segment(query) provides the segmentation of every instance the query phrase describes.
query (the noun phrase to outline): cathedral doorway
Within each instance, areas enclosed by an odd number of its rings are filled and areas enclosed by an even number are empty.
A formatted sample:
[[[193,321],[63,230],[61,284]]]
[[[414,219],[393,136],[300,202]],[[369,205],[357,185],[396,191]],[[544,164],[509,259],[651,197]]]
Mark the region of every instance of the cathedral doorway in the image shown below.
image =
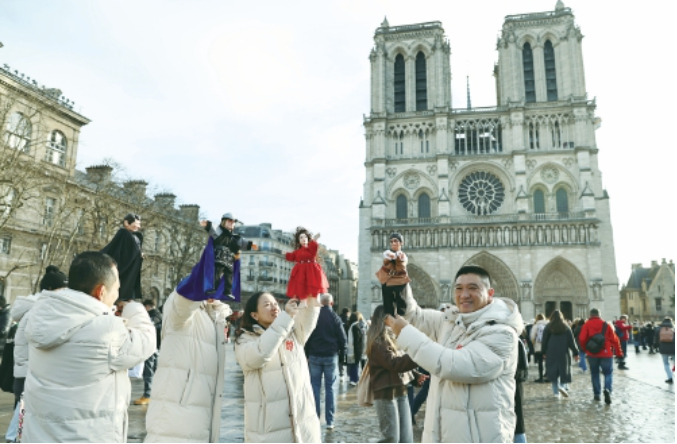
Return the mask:
[[[419,306],[423,308],[427,308],[438,309],[440,302],[440,298],[436,290],[435,285],[431,277],[421,268],[413,264],[409,263],[407,266],[408,273],[411,280],[410,284],[414,298]]]
[[[487,270],[491,278],[492,284],[495,291],[494,296],[508,298],[518,303],[518,285],[513,273],[505,263],[497,257],[487,252],[481,252],[468,260],[464,265],[477,265]]]
[[[556,308],[561,311],[564,318],[570,320],[580,317],[586,317],[589,305],[589,300],[585,278],[572,263],[562,258],[558,257],[549,262],[539,273],[534,284],[534,300],[536,313],[543,312],[548,318]]]

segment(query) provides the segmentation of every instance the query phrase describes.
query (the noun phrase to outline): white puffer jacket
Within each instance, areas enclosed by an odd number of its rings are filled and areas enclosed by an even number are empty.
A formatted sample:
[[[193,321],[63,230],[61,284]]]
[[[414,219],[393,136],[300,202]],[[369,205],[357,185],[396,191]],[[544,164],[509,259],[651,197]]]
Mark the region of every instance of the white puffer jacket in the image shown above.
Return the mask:
[[[315,327],[319,316],[319,307],[315,305],[299,309],[294,318],[282,311],[266,330],[255,324],[255,332],[245,332],[237,340],[235,345],[236,357],[244,373],[245,423],[245,442],[316,443],[321,442],[320,422],[316,414],[314,399],[304,345]],[[315,298],[308,298],[309,303],[317,302]]]
[[[219,442],[220,423],[225,363],[225,331],[226,319],[232,312],[229,306],[219,301],[211,303],[189,300],[174,291],[166,301],[163,311],[162,342],[157,371],[154,376],[149,407],[146,418],[147,442]]]
[[[133,302],[126,305],[120,317],[116,317],[109,307],[91,296],[71,289],[44,292],[28,313],[25,332],[30,348],[29,371],[26,379],[24,396],[26,413],[24,421],[23,442],[126,442],[128,425],[127,412],[131,395],[131,387],[127,370],[148,358],[155,351],[156,343],[155,328],[142,304]]]
[[[522,318],[515,303],[508,299],[494,298],[492,303],[473,313],[460,314],[455,306],[445,312],[419,309],[409,291],[407,297],[407,310],[405,317],[412,324],[401,330],[397,343],[419,365],[430,372],[431,377],[422,442],[513,442],[516,418],[514,412],[515,372],[518,358],[517,339],[523,328]]]
[[[17,298],[12,305],[11,312],[11,317],[13,321],[19,323],[14,340],[14,378],[25,378],[28,371],[28,365],[29,349],[28,342],[25,336],[25,331],[27,319],[26,315],[40,296],[41,292],[36,294]]]

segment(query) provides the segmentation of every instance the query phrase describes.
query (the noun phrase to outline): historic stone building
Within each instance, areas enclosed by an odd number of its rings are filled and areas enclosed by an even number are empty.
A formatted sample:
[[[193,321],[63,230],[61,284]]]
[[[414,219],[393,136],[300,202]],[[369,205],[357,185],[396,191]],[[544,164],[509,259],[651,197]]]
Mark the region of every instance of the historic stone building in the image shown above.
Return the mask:
[[[371,111],[364,119],[366,143],[366,178],[360,210],[359,259],[360,273],[358,309],[367,313],[382,298],[376,276],[391,231],[403,233],[413,290],[420,304],[433,307],[452,301],[454,274],[464,264],[477,264],[489,269],[497,295],[517,300],[526,320],[559,308],[567,318],[586,316],[590,307],[598,307],[607,318],[619,314],[619,297],[608,195],[603,187],[597,159],[595,101],[588,98],[582,54],[582,35],[571,10],[558,1],[554,11],[506,16],[497,42],[498,60],[495,69],[497,107],[452,109],[450,49],[441,21],[391,27],[386,19],[376,31],[371,55]]]
[[[660,264],[656,261],[652,261],[650,267],[643,267],[641,263],[633,264],[631,274],[627,282],[621,290],[620,308],[622,313],[629,315],[631,320],[638,319],[645,321],[651,320],[656,321],[662,321],[666,315],[675,319],[675,265],[672,259],[669,263],[663,258]]]

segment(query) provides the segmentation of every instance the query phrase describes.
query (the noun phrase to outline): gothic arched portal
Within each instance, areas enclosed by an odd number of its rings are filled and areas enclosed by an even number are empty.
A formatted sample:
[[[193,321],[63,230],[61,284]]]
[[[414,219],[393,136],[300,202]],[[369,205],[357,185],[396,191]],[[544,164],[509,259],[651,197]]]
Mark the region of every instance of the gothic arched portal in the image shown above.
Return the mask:
[[[499,258],[487,252],[481,252],[468,260],[464,265],[477,265],[487,270],[491,278],[493,289],[494,287],[496,297],[502,297],[511,299],[516,302],[518,301],[519,290],[517,281],[509,267]]]
[[[440,300],[436,290],[435,285],[432,279],[424,270],[417,266],[410,263],[407,266],[407,270],[411,280],[410,284],[414,298],[415,298],[419,306],[427,308],[431,308],[435,309],[439,306]]]
[[[556,309],[560,310],[567,319],[573,319],[577,317],[587,317],[589,302],[588,291],[585,278],[574,264],[563,258],[557,257],[546,264],[538,274],[534,284],[534,300],[536,313],[543,312],[547,317]]]

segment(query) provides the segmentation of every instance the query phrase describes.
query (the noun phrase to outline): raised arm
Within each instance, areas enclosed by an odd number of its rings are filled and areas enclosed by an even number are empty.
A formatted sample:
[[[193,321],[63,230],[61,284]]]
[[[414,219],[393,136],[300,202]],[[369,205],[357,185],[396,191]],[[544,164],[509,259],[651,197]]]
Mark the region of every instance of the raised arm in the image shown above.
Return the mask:
[[[151,355],[155,352],[157,346],[156,341],[156,333],[155,326],[152,322],[144,306],[137,302],[132,301],[126,304],[120,317],[126,321],[126,325],[122,325],[116,322],[116,327],[112,333],[116,336],[109,352],[110,356],[110,369],[117,371],[131,368],[147,359]]]
[[[283,341],[290,333],[294,325],[294,320],[290,315],[285,312],[281,312],[264,333],[257,337],[253,335],[244,333],[237,341],[235,346],[236,358],[238,362],[243,370],[256,370],[262,368],[268,363]]]
[[[304,346],[310,336],[314,330],[316,326],[320,311],[320,305],[316,298],[312,297],[307,299],[308,307],[299,308],[297,313],[294,317],[294,321],[295,323],[293,329],[295,333],[297,340]]]
[[[191,317],[199,308],[202,303],[201,301],[193,301],[188,299],[176,292],[176,290],[168,297],[163,314],[163,324],[172,324],[175,329],[178,330],[183,329]]]
[[[410,285],[406,285],[403,296],[407,306],[404,317],[408,322],[436,342],[440,331],[446,317],[445,313],[436,310],[426,309],[421,309],[417,304],[413,296]]]
[[[294,251],[290,252],[289,252],[285,254],[285,258],[287,261],[294,262],[296,261],[296,256],[297,250]]]

